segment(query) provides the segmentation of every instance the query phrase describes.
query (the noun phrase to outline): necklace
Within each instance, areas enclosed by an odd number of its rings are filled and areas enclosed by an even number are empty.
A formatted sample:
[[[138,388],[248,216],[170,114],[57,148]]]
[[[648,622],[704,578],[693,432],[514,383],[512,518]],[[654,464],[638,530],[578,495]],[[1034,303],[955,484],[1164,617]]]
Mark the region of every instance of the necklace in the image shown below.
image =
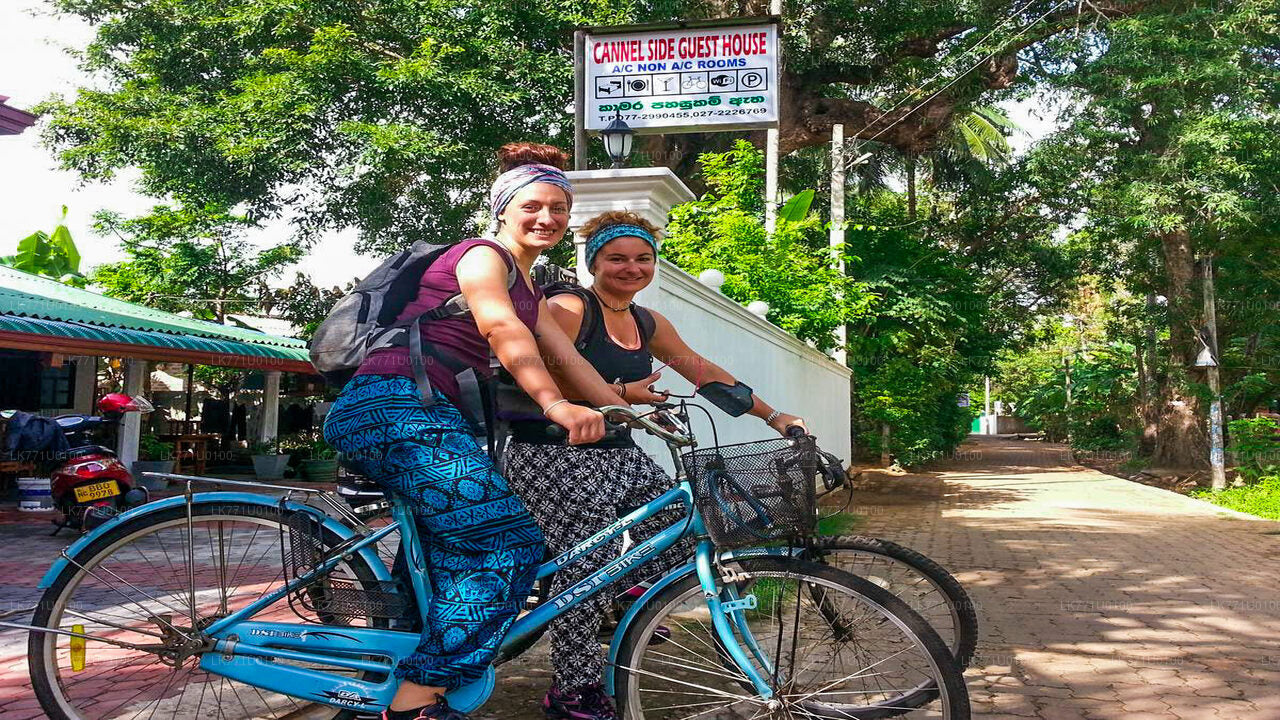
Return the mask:
[[[593,287],[591,292],[594,294],[604,307],[614,312],[619,312],[619,313],[628,311],[634,303],[629,301],[625,306],[619,308],[611,306]]]

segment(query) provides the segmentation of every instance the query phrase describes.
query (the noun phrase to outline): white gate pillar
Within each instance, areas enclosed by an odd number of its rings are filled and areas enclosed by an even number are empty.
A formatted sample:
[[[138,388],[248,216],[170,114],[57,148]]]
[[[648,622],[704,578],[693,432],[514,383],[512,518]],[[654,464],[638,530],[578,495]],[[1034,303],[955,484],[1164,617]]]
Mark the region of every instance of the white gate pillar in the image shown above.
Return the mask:
[[[138,451],[142,418],[140,413],[130,412],[124,414],[118,426],[117,447],[117,454],[120,461],[126,468],[132,469],[132,465],[138,458]],[[126,359],[124,369],[124,385],[123,392],[131,397],[143,394],[144,381],[148,379],[147,361],[137,359]]]
[[[258,428],[258,435],[257,439],[261,442],[271,442],[278,436],[279,398],[281,379],[281,371],[264,371],[263,403]]]

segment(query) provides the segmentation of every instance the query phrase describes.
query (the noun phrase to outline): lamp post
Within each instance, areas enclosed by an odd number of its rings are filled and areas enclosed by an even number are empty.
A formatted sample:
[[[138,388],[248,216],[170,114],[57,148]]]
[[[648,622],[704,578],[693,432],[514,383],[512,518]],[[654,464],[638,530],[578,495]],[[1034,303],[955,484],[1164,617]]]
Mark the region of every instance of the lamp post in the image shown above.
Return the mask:
[[[612,163],[611,168],[619,168],[625,165],[632,151],[634,132],[621,118],[620,109],[615,111],[615,118],[601,133],[606,151]]]

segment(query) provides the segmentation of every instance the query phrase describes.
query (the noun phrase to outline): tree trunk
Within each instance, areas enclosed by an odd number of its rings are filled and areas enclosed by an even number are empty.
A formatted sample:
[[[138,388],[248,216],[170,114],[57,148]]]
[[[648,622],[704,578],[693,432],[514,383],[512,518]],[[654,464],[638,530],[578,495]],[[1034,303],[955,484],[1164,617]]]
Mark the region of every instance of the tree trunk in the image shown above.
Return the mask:
[[[1157,446],[1159,413],[1158,408],[1157,342],[1156,331],[1152,318],[1156,312],[1157,305],[1154,293],[1147,293],[1143,333],[1138,340],[1136,352],[1140,377],[1139,381],[1141,390],[1139,409],[1142,426],[1142,434],[1139,440],[1139,453],[1145,456],[1153,455]]]
[[[1170,337],[1167,349],[1169,366],[1160,383],[1156,445],[1153,460],[1157,466],[1179,468],[1208,467],[1208,445],[1199,399],[1187,389],[1188,373],[1196,352],[1195,327],[1199,315],[1193,292],[1195,279],[1194,257],[1189,232],[1177,229],[1160,237],[1163,256]]]
[[[906,172],[908,208],[908,221],[915,221],[917,216],[917,155],[913,152],[908,152],[906,156]]]

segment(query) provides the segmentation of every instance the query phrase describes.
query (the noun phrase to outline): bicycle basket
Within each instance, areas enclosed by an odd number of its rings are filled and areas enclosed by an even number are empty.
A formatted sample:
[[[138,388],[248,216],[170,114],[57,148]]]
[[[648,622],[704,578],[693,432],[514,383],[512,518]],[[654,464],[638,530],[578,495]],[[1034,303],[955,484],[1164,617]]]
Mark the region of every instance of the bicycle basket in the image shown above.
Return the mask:
[[[818,467],[816,446],[812,436],[793,439],[774,439],[695,450],[684,455],[682,461],[694,488],[695,501],[712,540],[720,547],[739,547],[808,534],[814,531],[816,523],[815,485]]]
[[[369,578],[359,579],[331,571],[296,589],[286,600],[300,619],[308,620],[315,616],[325,622],[344,622],[363,619],[397,619],[404,615],[408,607],[407,600],[396,582],[374,580]],[[331,557],[325,545],[319,520],[306,512],[296,512],[285,522],[281,539],[286,578],[297,579],[313,571]],[[300,612],[299,607],[314,614]]]

